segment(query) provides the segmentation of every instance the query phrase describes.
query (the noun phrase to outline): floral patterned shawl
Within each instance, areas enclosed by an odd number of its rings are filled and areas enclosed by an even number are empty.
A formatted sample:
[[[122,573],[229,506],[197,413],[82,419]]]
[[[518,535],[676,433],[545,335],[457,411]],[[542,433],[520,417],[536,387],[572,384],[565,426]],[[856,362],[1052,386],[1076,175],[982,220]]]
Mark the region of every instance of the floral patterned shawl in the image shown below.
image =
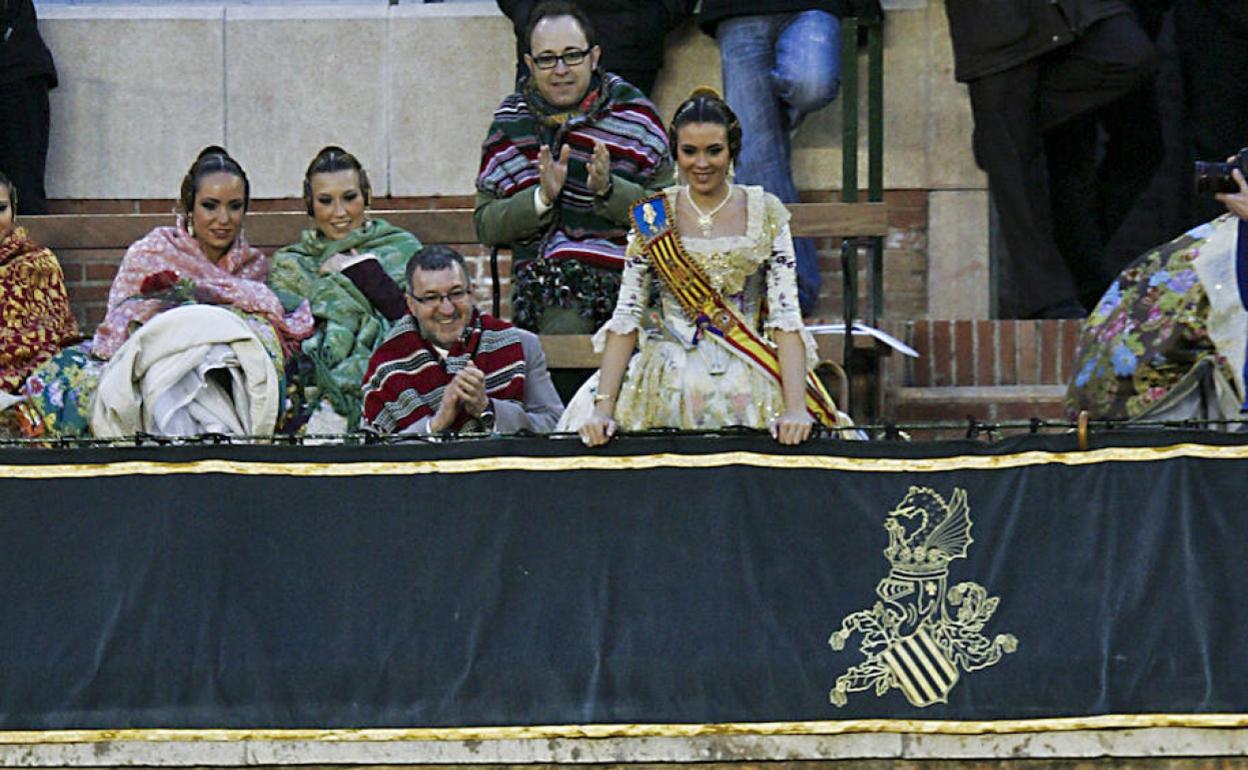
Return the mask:
[[[53,253],[30,240],[24,228],[18,227],[0,241],[0,391],[14,391],[32,370],[52,357],[60,348],[77,340],[80,336],[79,329],[68,302],[62,269]]]
[[[309,305],[305,302],[287,316],[281,302],[267,284],[269,264],[263,253],[249,245],[241,235],[229,251],[216,264],[206,257],[198,241],[186,230],[181,216],[175,226],[157,228],[129,248],[110,289],[107,315],[96,331],[92,353],[101,358],[110,359],[133,330],[170,305],[159,299],[134,299],[144,293],[144,280],[169,272],[176,281],[188,281],[194,285],[196,298],[214,304],[230,305],[240,310],[262,316],[271,323],[281,339],[284,349],[291,349],[297,341],[309,337],[313,330],[313,320]]]

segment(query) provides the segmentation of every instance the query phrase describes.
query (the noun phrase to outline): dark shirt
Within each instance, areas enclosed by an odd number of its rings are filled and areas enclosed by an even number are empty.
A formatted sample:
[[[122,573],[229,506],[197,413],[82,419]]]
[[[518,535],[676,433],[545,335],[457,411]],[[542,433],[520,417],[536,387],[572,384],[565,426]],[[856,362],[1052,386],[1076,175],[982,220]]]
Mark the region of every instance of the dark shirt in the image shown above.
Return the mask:
[[[57,75],[52,56],[39,34],[35,9],[31,0],[0,0],[0,84],[12,83],[31,78],[41,77],[47,80],[49,89],[57,86]]]
[[[963,82],[1010,69],[1071,43],[1094,23],[1114,15],[1131,12],[1123,0],[947,0],[946,7],[955,60],[955,79]]]

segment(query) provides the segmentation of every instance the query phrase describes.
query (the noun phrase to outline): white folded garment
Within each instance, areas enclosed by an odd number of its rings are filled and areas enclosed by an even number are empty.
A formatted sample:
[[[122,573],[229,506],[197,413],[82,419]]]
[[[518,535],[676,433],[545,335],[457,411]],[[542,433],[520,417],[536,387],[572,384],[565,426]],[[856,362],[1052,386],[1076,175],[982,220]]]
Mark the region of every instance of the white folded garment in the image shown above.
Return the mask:
[[[127,436],[141,431],[158,435],[182,436],[213,432],[234,435],[272,434],[280,410],[279,375],[259,338],[242,318],[221,307],[193,304],[161,313],[137,330],[103,369],[92,407],[91,424],[94,435],[101,437]]]

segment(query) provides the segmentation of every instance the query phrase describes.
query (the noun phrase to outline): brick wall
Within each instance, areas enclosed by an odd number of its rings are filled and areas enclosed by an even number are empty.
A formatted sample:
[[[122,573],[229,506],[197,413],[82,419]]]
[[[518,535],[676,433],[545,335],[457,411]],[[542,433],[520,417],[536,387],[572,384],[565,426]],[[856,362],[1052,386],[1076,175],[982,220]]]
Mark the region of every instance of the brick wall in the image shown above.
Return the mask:
[[[1082,321],[1018,321],[921,320],[906,324],[906,339],[920,354],[920,359],[906,358],[903,385],[922,387],[970,387],[1066,384],[1071,373]]]
[[[920,352],[919,359],[892,355],[885,368],[886,418],[900,423],[977,421],[986,423],[1023,422],[1035,418],[1051,421],[1066,421],[1065,387],[1072,374],[1082,321],[1070,320],[1021,321],[919,320],[891,323],[887,328]],[[925,431],[915,438],[955,438],[965,429]]]
[[[885,200],[889,207],[889,232],[885,244],[886,281],[884,317],[898,319],[923,318],[927,308],[926,275],[927,192],[920,190],[886,191]],[[103,319],[109,287],[123,252],[114,250],[77,250],[57,252],[65,270],[70,302],[87,333]],[[823,278],[820,302],[814,315],[815,320],[837,320],[842,310],[840,245],[831,238],[815,239]],[[175,203],[174,199],[145,199],[137,200],[49,200],[49,214],[88,213],[97,214],[172,213]],[[473,207],[472,196],[408,197],[375,198],[372,206],[377,209],[436,209]],[[478,244],[453,244],[466,256],[476,287],[479,301],[484,305],[491,300],[488,249]],[[259,199],[252,201],[252,211],[301,211],[304,205],[300,199]],[[504,317],[509,315],[510,257],[505,254],[499,255]],[[868,265],[865,254],[859,260],[860,307],[864,309],[869,290]],[[840,199],[835,191],[803,193],[803,201],[826,201]],[[255,244],[270,253],[280,244]]]
[[[887,319],[913,319],[926,317],[928,304],[927,289],[927,240],[928,218],[927,190],[892,190],[885,192],[885,202],[888,207],[888,234],[885,239],[884,305],[881,317]],[[842,262],[839,241],[829,238],[819,238],[816,244],[823,281],[815,317],[821,320],[839,320],[843,309],[842,292]],[[858,259],[859,316],[866,316],[870,287],[868,254],[863,250]],[[834,191],[802,192],[803,202],[826,202],[839,200],[839,192]]]

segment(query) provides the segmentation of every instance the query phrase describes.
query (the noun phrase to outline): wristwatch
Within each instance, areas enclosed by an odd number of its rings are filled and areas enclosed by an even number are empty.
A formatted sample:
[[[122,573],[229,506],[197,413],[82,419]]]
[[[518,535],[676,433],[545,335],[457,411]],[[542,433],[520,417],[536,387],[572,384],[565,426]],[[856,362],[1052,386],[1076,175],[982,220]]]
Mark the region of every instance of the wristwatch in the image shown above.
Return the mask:
[[[477,418],[481,425],[484,432],[490,433],[494,432],[496,420],[495,414],[492,408],[487,407]]]

